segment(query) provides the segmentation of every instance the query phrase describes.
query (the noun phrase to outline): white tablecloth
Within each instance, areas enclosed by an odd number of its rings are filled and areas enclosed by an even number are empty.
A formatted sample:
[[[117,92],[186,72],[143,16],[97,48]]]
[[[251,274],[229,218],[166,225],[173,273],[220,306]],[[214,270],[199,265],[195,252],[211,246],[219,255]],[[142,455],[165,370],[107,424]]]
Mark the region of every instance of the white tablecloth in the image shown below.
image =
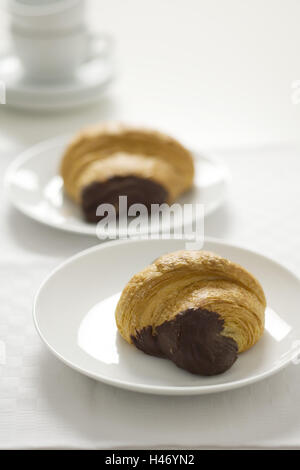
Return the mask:
[[[96,27],[110,32],[115,36],[118,71],[114,94],[91,107],[48,116],[12,111],[0,105],[0,179],[6,167],[19,151],[42,139],[74,131],[82,125],[112,118],[142,122],[170,131],[194,147],[230,148],[239,146],[248,150],[219,152],[234,175],[228,204],[206,220],[206,235],[216,236],[251,247],[275,258],[300,274],[300,236],[299,201],[300,147],[286,147],[286,143],[299,142],[300,105],[291,104],[292,83],[300,77],[299,45],[300,41],[299,17],[300,1],[275,2],[271,0],[188,0],[153,0],[149,2],[137,0],[91,0],[91,19]],[[111,388],[80,375],[62,364],[48,352],[37,336],[32,325],[31,312],[33,296],[45,275],[63,259],[96,243],[96,239],[61,233],[33,222],[13,210],[2,195],[0,212],[0,448],[24,448],[191,447],[300,447],[300,368],[292,366],[263,382],[238,390],[210,396],[174,398],[142,395]],[[0,33],[4,29],[0,13]]]
[[[33,327],[31,313],[33,296],[44,277],[59,262],[67,256],[96,243],[95,239],[62,233],[45,227],[29,220],[10,207],[6,199],[2,197],[0,244],[1,249],[0,292],[0,448],[122,448],[177,447],[181,448],[242,447],[300,447],[300,368],[293,365],[269,379],[242,389],[209,396],[189,397],[161,397],[122,391],[94,381],[70,369],[52,356],[39,339]],[[290,148],[218,152],[234,175],[228,203],[206,220],[206,235],[216,236],[251,247],[273,257],[300,274],[300,258],[299,241],[300,227],[299,214],[300,192],[299,178],[300,170],[300,152]],[[1,159],[1,175],[10,158],[9,153]]]

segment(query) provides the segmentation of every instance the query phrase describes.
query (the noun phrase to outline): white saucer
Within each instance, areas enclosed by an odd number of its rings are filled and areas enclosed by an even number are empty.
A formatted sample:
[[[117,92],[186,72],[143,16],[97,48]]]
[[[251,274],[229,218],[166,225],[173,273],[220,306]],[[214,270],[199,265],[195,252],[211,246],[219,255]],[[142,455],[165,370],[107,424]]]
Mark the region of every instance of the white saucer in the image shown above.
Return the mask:
[[[73,80],[69,82],[55,83],[52,85],[40,83],[34,83],[26,78],[19,60],[14,56],[10,54],[0,56],[0,80],[5,83],[6,89],[6,105],[16,108],[35,110],[52,111],[66,109],[88,104],[98,99],[106,89],[113,77],[112,65],[109,60],[97,59],[85,63],[81,66]]]
[[[62,178],[58,175],[58,171],[63,151],[73,136],[63,136],[39,144],[26,151],[13,162],[8,169],[5,178],[5,185],[11,202],[23,213],[35,220],[62,230],[84,234],[96,235],[96,225],[85,223],[80,209],[64,195]],[[228,184],[230,177],[226,168],[216,160],[195,152],[195,162],[196,170],[195,187],[176,202],[183,204],[192,204],[201,203],[205,205],[205,216],[219,207],[224,201]],[[154,226],[153,233],[165,232],[169,229],[169,225],[160,227],[158,223],[157,231]],[[185,218],[185,224],[193,223],[196,215],[193,211],[189,220]],[[182,226],[181,221],[172,220],[172,226]]]
[[[260,280],[265,291],[268,303],[266,315],[266,330],[261,340],[251,349],[240,355],[237,361],[226,373],[211,377],[198,377],[178,368],[168,360],[148,356],[125,342],[118,334],[114,318],[114,309],[120,293],[132,275],[150,263],[161,254],[185,248],[185,243],[181,240],[159,240],[121,241],[106,243],[80,253],[63,264],[51,274],[41,287],[34,301],[34,321],[41,338],[55,355],[72,368],[95,379],[117,387],[148,393],[172,395],[191,395],[213,393],[241,387],[263,379],[273,374],[291,362],[299,350],[300,324],[299,308],[300,302],[300,281],[284,267],[260,254],[219,241],[211,239],[206,241],[204,248],[220,254],[246,267]]]

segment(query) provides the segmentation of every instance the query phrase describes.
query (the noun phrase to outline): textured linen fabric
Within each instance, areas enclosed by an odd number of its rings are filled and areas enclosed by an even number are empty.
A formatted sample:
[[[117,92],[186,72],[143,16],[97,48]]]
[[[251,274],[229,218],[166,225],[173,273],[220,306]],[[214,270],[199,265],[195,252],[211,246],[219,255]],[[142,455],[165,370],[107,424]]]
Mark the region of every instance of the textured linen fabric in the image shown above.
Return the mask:
[[[297,142],[297,149],[284,146],[219,152],[233,174],[228,203],[205,221],[205,233],[256,249],[284,264],[300,275],[300,184],[300,154],[299,139],[300,105],[293,104],[293,82],[300,77],[299,47],[299,19],[300,3],[294,0],[279,3],[272,0],[226,1],[226,22],[219,1],[189,0],[189,8],[182,8],[182,0],[122,1],[90,0],[92,8],[90,19],[95,27],[111,32],[115,38],[119,72],[115,92],[95,105],[63,113],[46,115],[7,109],[0,104],[0,180],[6,167],[20,151],[41,140],[76,131],[84,126],[109,118],[145,124],[174,134],[194,148],[263,145],[273,143]],[[35,333],[31,318],[32,300],[39,285],[52,268],[69,256],[96,243],[95,239],[62,233],[35,223],[11,208],[1,193],[0,213],[0,342],[0,448],[21,448],[196,447],[300,447],[300,367],[290,366],[273,377],[245,388],[215,395],[195,397],[162,397],[138,394],[115,389],[89,379],[66,367],[50,354]],[[1,49],[5,50],[3,34],[7,17],[0,12]],[[166,37],[166,21],[171,8],[172,16]],[[178,35],[178,23],[183,27]]]

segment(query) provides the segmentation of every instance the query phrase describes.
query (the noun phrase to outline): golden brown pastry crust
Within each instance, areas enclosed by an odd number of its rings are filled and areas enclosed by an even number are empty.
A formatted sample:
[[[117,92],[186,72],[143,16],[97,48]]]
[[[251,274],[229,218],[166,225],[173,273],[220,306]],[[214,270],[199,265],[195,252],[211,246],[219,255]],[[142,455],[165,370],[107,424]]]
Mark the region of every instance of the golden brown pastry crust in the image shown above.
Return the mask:
[[[252,347],[262,336],[264,329],[264,317],[266,305],[266,300],[262,287],[252,274],[239,265],[213,253],[205,251],[180,251],[164,255],[137,274],[130,280],[124,289],[116,309],[116,322],[120,333],[127,342],[132,343],[138,332],[150,326],[154,335],[157,328],[161,325],[173,320],[182,312],[194,309],[217,313],[222,319],[224,326],[221,334],[234,340],[238,347],[238,352],[242,352]]]
[[[113,177],[133,176],[150,179],[159,184],[167,190],[169,204],[173,201],[182,193],[189,189],[193,185],[194,171],[193,159],[190,152],[174,139],[162,133],[156,131],[131,127],[118,123],[106,123],[88,128],[79,133],[66,150],[61,163],[61,174],[64,181],[64,187],[67,193],[75,202],[80,203],[83,188],[94,182],[104,182]]]

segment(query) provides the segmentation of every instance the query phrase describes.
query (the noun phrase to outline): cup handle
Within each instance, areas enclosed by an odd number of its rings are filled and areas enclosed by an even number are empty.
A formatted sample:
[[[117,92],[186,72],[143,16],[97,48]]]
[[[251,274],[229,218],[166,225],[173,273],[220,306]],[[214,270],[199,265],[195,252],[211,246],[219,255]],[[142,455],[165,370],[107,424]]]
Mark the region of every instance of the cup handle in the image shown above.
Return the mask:
[[[108,57],[112,50],[113,41],[111,36],[106,33],[90,33],[89,38],[89,46],[86,61],[90,61],[99,57]]]

